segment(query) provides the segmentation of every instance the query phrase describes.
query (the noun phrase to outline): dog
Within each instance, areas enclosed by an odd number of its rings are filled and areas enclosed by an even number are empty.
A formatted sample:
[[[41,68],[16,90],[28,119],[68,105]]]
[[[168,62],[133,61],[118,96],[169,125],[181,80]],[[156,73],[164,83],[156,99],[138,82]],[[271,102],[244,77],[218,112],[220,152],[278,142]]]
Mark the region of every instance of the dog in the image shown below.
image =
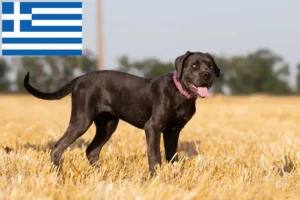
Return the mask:
[[[56,166],[58,166],[63,153],[73,142],[84,134],[93,122],[96,127],[96,133],[93,139],[86,149],[86,155],[89,162],[92,166],[96,165],[102,148],[110,138],[115,131],[120,119],[140,129],[144,129],[146,137],[148,164],[150,174],[154,175],[157,169],[161,165],[160,142],[162,133],[163,136],[166,161],[170,163],[178,162],[177,147],[180,133],[186,124],[192,117],[196,110],[196,99],[210,97],[209,88],[212,86],[214,79],[220,77],[220,70],[212,56],[208,53],[186,51],[183,55],[177,56],[174,62],[175,68],[174,73],[169,73],[165,75],[153,78],[146,78],[118,71],[108,70],[103,70],[91,72],[75,78],[56,92],[47,93],[39,91],[29,84],[30,73],[28,72],[24,79],[24,86],[29,93],[37,98],[47,100],[57,100],[62,98],[71,93],[72,103],[71,117],[68,128],[64,134],[55,144],[51,150],[51,162]]]

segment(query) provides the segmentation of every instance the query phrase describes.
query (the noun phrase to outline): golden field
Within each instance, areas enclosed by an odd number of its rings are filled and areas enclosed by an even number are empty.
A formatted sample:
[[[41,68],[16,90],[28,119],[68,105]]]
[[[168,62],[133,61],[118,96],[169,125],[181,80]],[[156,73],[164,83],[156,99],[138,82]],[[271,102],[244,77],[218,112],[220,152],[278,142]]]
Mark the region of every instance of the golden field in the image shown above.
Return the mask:
[[[156,177],[152,178],[148,175],[148,164],[146,152],[146,144],[144,132],[120,121],[116,132],[102,150],[99,162],[102,166],[98,171],[90,167],[85,156],[85,148],[94,135],[95,129],[94,125],[63,154],[63,163],[59,171],[51,171],[49,151],[51,144],[59,139],[65,131],[68,125],[71,107],[70,96],[58,101],[44,101],[31,96],[3,95],[0,98],[0,156],[0,199],[78,199],[82,200],[87,199],[129,199],[143,200],[150,199],[177,200],[202,199],[300,199],[300,97],[269,97],[265,96],[231,97],[214,96],[197,102],[197,112],[181,133],[179,148],[180,162],[174,165],[163,163]],[[161,151],[164,156],[163,142],[161,143]]]

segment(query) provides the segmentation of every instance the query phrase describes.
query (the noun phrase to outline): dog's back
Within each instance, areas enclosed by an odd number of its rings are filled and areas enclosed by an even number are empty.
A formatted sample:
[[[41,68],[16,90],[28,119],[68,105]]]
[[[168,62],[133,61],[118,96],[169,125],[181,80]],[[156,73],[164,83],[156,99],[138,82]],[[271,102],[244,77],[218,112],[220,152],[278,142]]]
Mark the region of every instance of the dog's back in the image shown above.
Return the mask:
[[[80,78],[77,82],[77,88],[75,85],[73,92],[76,92],[77,89],[85,88],[86,90],[85,94],[88,94],[97,99],[98,104],[93,106],[98,106],[99,111],[104,109],[105,111],[110,112],[114,115],[123,120],[137,127],[142,128],[147,120],[149,119],[151,114],[152,104],[151,98],[149,95],[152,84],[155,79],[148,79],[134,75],[116,71],[104,70],[88,74]]]

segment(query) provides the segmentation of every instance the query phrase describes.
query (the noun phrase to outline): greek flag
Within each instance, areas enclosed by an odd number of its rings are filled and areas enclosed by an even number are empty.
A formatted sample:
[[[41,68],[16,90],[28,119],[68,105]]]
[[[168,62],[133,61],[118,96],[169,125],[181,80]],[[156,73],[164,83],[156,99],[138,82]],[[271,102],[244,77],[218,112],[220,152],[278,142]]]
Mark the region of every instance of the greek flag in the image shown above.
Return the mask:
[[[3,56],[78,56],[82,55],[82,2],[9,2],[2,2],[2,46],[1,48]]]

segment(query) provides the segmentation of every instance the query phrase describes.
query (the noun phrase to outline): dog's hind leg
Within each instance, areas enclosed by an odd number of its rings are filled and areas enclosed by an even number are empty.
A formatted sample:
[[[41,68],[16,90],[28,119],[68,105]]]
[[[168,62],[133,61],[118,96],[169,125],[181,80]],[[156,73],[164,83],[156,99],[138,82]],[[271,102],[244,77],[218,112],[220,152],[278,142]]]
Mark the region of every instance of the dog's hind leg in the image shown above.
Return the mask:
[[[51,154],[51,162],[58,167],[60,159],[64,151],[74,142],[87,131],[91,124],[91,122],[85,121],[86,122],[76,121],[76,123],[71,123],[68,128],[64,135],[59,139],[52,149]]]
[[[98,161],[100,153],[102,148],[110,138],[111,136],[115,131],[117,127],[119,119],[116,117],[108,113],[101,113],[96,117],[94,121],[96,128],[96,133],[94,138],[87,148],[86,151],[86,155],[88,159],[90,164],[93,165]]]
[[[54,165],[58,166],[62,155],[65,150],[74,142],[87,131],[91,124],[92,124],[94,116],[93,115],[93,111],[91,107],[89,109],[88,104],[88,98],[81,96],[77,97],[79,96],[74,95],[72,101],[72,106],[71,117],[69,125],[65,133],[56,143],[53,147],[51,151],[51,161]]]

